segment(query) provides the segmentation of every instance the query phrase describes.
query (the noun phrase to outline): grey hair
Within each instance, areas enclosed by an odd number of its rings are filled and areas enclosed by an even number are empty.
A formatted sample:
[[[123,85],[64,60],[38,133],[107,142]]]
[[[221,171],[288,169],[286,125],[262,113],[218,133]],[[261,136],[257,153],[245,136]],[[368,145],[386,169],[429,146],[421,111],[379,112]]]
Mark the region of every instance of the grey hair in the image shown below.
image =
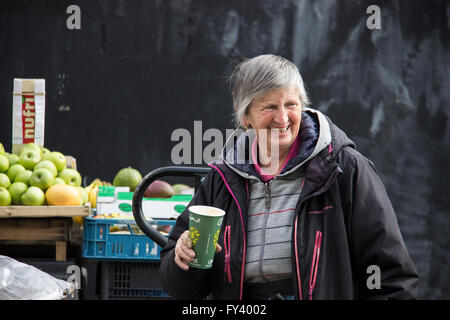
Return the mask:
[[[290,61],[280,56],[272,55],[261,55],[256,57],[242,60],[234,68],[229,79],[233,98],[234,112],[234,121],[236,126],[243,126],[243,119],[252,100],[274,89],[285,88],[293,85],[297,85],[299,92],[299,98],[302,109],[310,104],[303,82],[302,78],[296,65]]]

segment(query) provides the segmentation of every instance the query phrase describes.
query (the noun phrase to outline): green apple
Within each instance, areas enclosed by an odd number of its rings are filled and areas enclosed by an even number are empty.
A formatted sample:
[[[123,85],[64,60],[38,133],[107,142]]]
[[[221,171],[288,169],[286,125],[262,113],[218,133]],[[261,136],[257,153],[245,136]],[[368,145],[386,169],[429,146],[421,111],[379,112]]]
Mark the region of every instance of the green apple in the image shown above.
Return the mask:
[[[43,153],[41,151],[41,147],[35,143],[28,143],[21,149],[20,153],[24,150],[34,150],[39,152],[39,154]]]
[[[0,206],[9,206],[11,203],[11,196],[9,192],[6,188],[2,187],[0,187]]]
[[[17,163],[18,163],[19,159],[18,155],[9,153],[5,153],[5,156],[8,158],[9,162],[9,166],[11,166]]]
[[[25,168],[31,170],[33,170],[36,165],[40,162],[41,158],[40,152],[30,148],[24,148],[21,152],[19,156],[19,163]]]
[[[6,171],[8,170],[10,165],[9,162],[9,161],[6,155],[0,155],[0,173],[8,172]]]
[[[8,169],[7,174],[10,180],[11,181],[15,181],[15,176],[19,173],[26,170],[21,164],[16,164],[14,165],[13,165]]]
[[[55,165],[52,161],[48,160],[45,160],[41,161],[35,166],[34,171],[35,171],[38,169],[43,168],[47,169],[52,173],[54,177],[56,177],[58,173],[57,169]]]
[[[34,186],[39,188],[44,191],[48,189],[54,182],[54,177],[52,173],[48,170],[44,168],[41,168],[34,171],[33,172],[29,179],[29,182],[30,186]]]
[[[45,156],[43,160],[48,160],[52,161],[55,165],[57,169],[58,173],[59,172],[65,168],[66,168],[66,160],[63,154],[57,151],[53,151],[51,152]]]
[[[11,184],[11,185],[8,189],[8,190],[11,195],[12,201],[12,203],[16,205],[20,205],[21,203],[21,197],[25,192],[28,188],[28,187],[25,183],[21,182],[15,182]]]
[[[44,204],[45,200],[45,195],[43,191],[39,188],[34,186],[30,186],[22,195],[21,198],[21,203],[22,205],[33,206],[40,206]],[[40,170],[44,170],[46,169],[42,169]]]
[[[24,170],[26,171],[22,171],[17,174],[14,180],[14,182],[22,182],[28,185],[29,185],[29,180],[33,172],[34,171],[28,170]]]
[[[54,184],[53,182],[54,186],[56,184],[64,184],[65,186],[66,182],[62,179],[63,178],[57,177],[54,179]]]
[[[68,168],[64,169],[58,174],[58,177],[62,178],[66,183],[66,184],[74,186],[81,186],[82,179],[80,173],[74,169]]]
[[[9,187],[11,184],[11,182],[8,176],[4,173],[0,173],[0,187],[9,188]]]
[[[49,154],[50,154],[50,150],[44,147],[43,146],[41,152],[42,158],[43,158]]]
[[[4,155],[5,154],[5,150],[3,145],[4,144],[0,143],[0,155]]]

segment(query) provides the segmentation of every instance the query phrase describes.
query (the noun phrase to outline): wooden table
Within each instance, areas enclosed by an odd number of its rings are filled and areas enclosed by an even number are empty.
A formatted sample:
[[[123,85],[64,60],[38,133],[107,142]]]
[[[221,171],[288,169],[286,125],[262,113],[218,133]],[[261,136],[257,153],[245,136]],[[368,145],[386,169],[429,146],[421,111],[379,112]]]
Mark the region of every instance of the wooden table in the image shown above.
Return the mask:
[[[72,218],[78,216],[87,217],[90,213],[90,205],[83,206],[10,206],[0,207],[0,241],[12,241],[17,242],[30,241],[38,243],[44,241],[50,241],[55,243],[55,257],[56,261],[66,261],[67,249],[67,242],[70,241],[71,235]]]

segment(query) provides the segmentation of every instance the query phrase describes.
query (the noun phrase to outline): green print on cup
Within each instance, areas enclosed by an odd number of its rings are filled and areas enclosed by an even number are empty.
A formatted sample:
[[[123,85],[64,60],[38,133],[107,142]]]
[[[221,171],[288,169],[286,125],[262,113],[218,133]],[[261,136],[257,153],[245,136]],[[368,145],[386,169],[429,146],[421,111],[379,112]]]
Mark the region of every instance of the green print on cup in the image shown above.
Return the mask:
[[[199,206],[190,206],[189,211],[190,215],[189,220],[189,237],[192,242],[192,249],[194,250],[195,254],[193,261],[189,263],[189,266],[201,269],[209,269],[212,265],[214,257],[216,244],[218,240],[223,219],[225,212],[222,210],[214,207],[197,205]]]

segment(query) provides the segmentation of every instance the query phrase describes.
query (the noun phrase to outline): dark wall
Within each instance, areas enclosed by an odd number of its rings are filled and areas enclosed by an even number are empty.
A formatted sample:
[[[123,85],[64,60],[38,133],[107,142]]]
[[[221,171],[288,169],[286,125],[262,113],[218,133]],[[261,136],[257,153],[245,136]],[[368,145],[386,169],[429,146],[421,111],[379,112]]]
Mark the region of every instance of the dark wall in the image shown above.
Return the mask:
[[[12,85],[14,77],[46,78],[46,147],[77,157],[78,168],[88,183],[97,176],[109,181],[120,168],[132,165],[144,174],[156,168],[172,164],[170,152],[177,143],[171,141],[171,133],[179,127],[193,131],[193,120],[202,120],[203,131],[209,128],[232,129],[232,103],[226,80],[232,59],[241,56],[249,57],[265,53],[279,54],[293,60],[301,71],[314,107],[328,114],[357,144],[358,149],[374,162],[396,210],[402,233],[421,276],[420,297],[424,299],[450,298],[450,253],[449,249],[450,211],[450,133],[448,128],[450,93],[450,1],[342,1],[334,0],[298,1],[293,0],[263,1],[213,1],[207,0],[137,1],[14,1],[0,1],[0,140],[9,151],[11,144]],[[66,7],[76,3],[81,9],[81,30],[67,30]],[[368,30],[366,8],[374,3],[381,8],[381,30]]]

